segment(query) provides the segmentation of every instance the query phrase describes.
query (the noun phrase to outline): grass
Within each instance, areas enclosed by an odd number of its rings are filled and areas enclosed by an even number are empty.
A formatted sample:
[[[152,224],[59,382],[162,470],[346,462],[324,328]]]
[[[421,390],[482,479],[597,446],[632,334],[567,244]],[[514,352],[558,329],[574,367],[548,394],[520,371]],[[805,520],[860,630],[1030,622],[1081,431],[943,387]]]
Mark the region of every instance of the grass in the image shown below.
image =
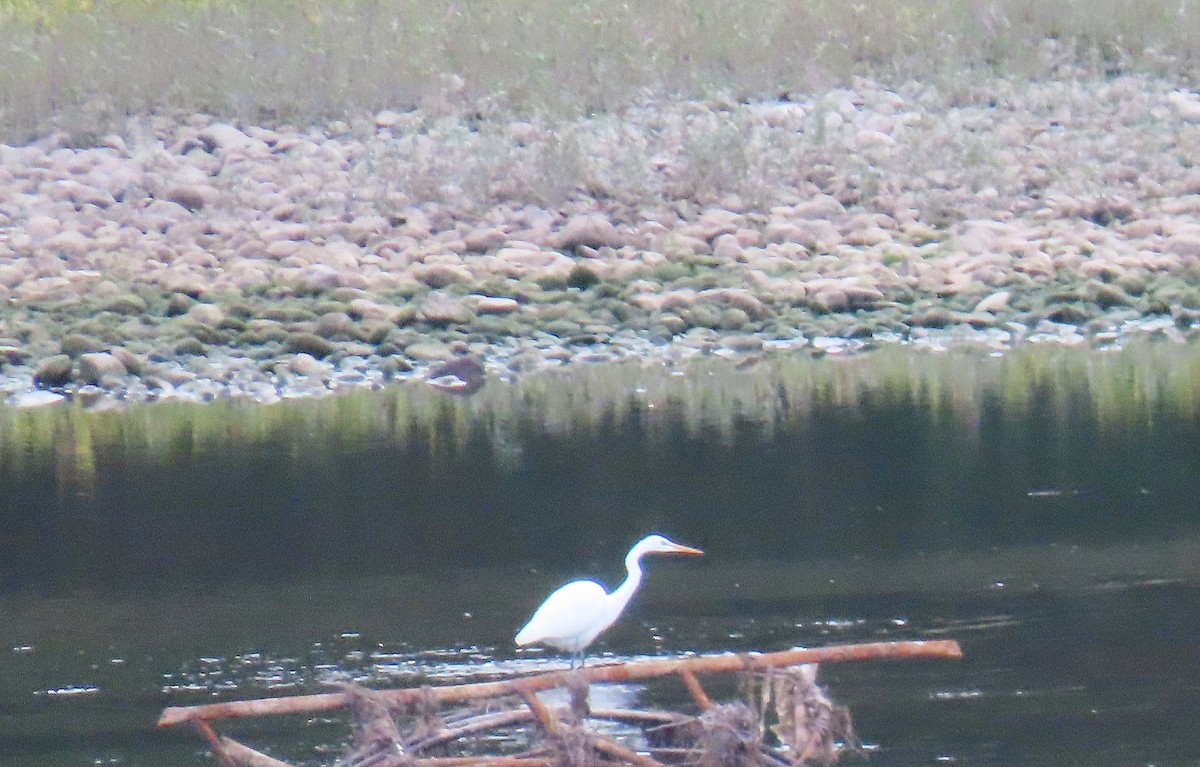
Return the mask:
[[[889,347],[846,359],[815,359],[807,355],[777,355],[746,367],[712,355],[675,366],[628,363],[573,366],[524,375],[509,383],[494,381],[471,398],[450,397],[418,382],[324,398],[267,405],[228,400],[202,404],[154,403],[133,405],[126,412],[90,412],[77,404],[29,411],[0,408],[0,464],[15,472],[53,465],[60,480],[88,485],[99,456],[143,456],[167,464],[201,454],[242,449],[283,449],[300,456],[317,444],[333,449],[373,444],[422,445],[434,455],[457,455],[471,441],[484,440],[504,464],[507,456],[519,462],[522,433],[588,434],[633,417],[650,439],[669,439],[680,431],[727,440],[749,423],[768,437],[774,428],[801,425],[825,408],[856,409],[866,402],[922,409],[954,429],[974,430],[985,407],[1001,407],[1015,417],[1039,409],[1063,419],[1082,410],[1102,426],[1117,429],[1169,417],[1192,421],[1200,417],[1200,345],[1140,342],[1117,351],[1100,352],[1051,344],[1026,346],[995,358],[970,348],[941,354]]]
[[[1197,59],[1193,42],[1200,34],[1200,0],[1084,1],[875,0],[871,2],[755,0],[676,0],[645,4],[600,0],[566,3],[543,0],[297,0],[50,0],[1,0],[0,5],[0,121],[10,141],[58,126],[78,135],[101,135],[131,112],[180,109],[255,121],[274,120],[301,124],[385,108],[451,111],[590,114],[664,95],[692,97],[724,94],[737,101],[835,86],[861,75],[892,80],[949,76],[969,80],[972,69],[1001,70],[1032,75],[1103,73],[1132,69],[1190,72]]]

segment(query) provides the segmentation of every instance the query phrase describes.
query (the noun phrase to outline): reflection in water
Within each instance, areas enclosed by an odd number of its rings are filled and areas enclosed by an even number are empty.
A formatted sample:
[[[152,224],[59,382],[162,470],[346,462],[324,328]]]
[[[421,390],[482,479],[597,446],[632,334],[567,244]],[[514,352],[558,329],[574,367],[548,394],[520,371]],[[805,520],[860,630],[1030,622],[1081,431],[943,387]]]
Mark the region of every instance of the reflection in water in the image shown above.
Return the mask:
[[[651,399],[610,398],[580,423],[546,381],[465,401],[388,391],[296,406],[183,410],[5,415],[0,440],[4,557],[0,558],[1,754],[29,767],[84,763],[202,765],[210,762],[191,735],[150,729],[162,706],[323,689],[349,679],[380,687],[481,679],[563,663],[553,654],[515,649],[511,637],[550,588],[582,575],[616,585],[625,548],[650,530],[675,535],[709,552],[699,563],[658,562],[628,613],[593,649],[612,658],[937,636],[962,640],[966,660],[826,666],[822,679],[852,709],[861,735],[877,746],[875,764],[955,763],[996,765],[1129,763],[1194,764],[1200,751],[1177,736],[1200,701],[1191,673],[1200,645],[1200,520],[1195,516],[1199,401],[1170,371],[1112,382],[1093,373],[1055,383],[1022,374],[1045,370],[1019,359],[966,376],[970,397],[901,365],[835,385],[799,367],[705,385],[665,373],[644,387]],[[230,730],[298,762],[325,762],[347,733],[336,716],[234,724]],[[604,691],[622,700],[679,706],[684,692],[664,681]],[[594,394],[619,385],[586,375],[580,386]],[[713,684],[713,694],[736,695],[731,681]],[[1121,406],[1097,405],[1101,393]]]

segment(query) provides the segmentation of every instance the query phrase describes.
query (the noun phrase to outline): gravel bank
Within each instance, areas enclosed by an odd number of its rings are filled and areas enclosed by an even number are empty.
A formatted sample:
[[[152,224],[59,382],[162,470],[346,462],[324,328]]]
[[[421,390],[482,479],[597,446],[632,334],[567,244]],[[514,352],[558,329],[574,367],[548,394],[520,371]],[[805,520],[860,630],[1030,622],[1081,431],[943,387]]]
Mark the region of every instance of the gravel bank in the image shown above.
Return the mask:
[[[1106,345],[1146,332],[1185,342],[1200,324],[1200,99],[1171,80],[1132,77],[1028,83],[996,78],[948,90],[913,84],[893,89],[871,82],[771,103],[695,102],[660,103],[580,121],[526,120],[476,114],[451,119],[395,112],[307,129],[227,124],[202,115],[138,117],[124,131],[80,148],[59,134],[22,147],[0,146],[0,394],[16,405],[42,404],[70,394],[103,404],[131,399],[244,395],[265,401],[424,376],[452,389],[470,388],[472,372],[438,367],[468,353],[500,376],[539,366],[633,357],[678,359],[694,354],[847,353],[886,343],[939,348],[968,342],[993,350],[1041,340]]]

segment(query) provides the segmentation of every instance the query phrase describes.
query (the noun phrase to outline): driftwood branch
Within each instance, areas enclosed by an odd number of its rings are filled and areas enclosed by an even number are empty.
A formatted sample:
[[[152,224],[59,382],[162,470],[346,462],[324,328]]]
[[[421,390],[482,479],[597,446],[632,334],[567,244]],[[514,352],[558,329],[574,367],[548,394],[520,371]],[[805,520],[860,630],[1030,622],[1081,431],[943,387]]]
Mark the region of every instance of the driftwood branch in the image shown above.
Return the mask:
[[[592,745],[597,751],[621,761],[641,767],[666,767],[662,763],[650,757],[643,755],[604,736],[594,735]]]
[[[414,758],[409,763],[416,767],[554,767],[552,759],[542,757],[502,756],[468,756],[466,757],[442,757]],[[293,765],[270,756],[228,737],[219,737],[224,751],[234,763],[243,767],[293,767]]]
[[[436,746],[445,744],[466,736],[535,720],[533,712],[527,708],[523,708],[476,715],[446,727],[420,740],[406,743],[404,750],[415,753]],[[689,717],[662,711],[644,711],[628,709],[592,709],[589,719],[611,721],[644,726],[663,726],[678,725],[689,720]]]
[[[221,737],[220,742],[224,752],[233,759],[235,763],[244,767],[292,767],[289,764],[256,750],[228,737]]]
[[[725,654],[674,659],[657,659],[617,664],[592,666],[579,670],[565,670],[500,681],[416,689],[409,688],[377,691],[376,698],[395,708],[410,706],[425,694],[439,704],[530,693],[562,686],[580,674],[586,683],[632,681],[685,672],[697,674],[760,670],[809,663],[823,663],[896,658],[961,658],[960,644],[952,640],[928,641],[890,642],[797,649],[772,653]],[[157,726],[166,727],[197,719],[207,720],[261,715],[307,713],[335,709],[348,705],[351,696],[344,692],[228,702],[164,709]]]
[[[713,706],[713,702],[706,693],[695,674],[690,670],[682,670],[679,674],[685,686],[697,704],[701,711],[707,710]]]

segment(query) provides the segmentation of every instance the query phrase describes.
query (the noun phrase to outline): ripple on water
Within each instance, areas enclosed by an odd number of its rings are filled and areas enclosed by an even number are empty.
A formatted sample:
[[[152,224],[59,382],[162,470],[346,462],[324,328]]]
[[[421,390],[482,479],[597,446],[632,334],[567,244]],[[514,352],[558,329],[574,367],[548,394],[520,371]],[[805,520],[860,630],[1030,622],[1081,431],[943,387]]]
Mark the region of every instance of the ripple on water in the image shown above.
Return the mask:
[[[46,696],[52,698],[69,698],[96,694],[100,692],[99,686],[88,684],[80,684],[78,685],[68,685],[63,687],[34,691],[34,696]]]

